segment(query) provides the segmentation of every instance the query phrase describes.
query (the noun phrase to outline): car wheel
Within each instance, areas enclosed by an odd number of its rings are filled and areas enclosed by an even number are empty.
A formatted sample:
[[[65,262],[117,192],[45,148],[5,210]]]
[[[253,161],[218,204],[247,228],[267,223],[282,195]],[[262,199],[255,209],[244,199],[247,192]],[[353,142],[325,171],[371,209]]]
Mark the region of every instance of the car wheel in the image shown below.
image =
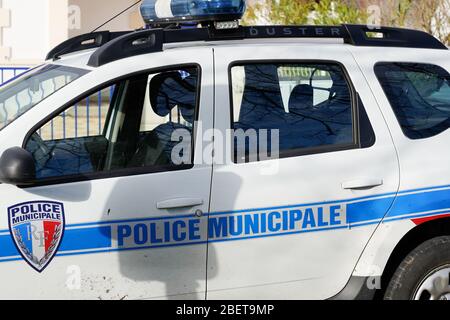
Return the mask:
[[[450,300],[450,236],[439,237],[426,241],[416,248],[404,259],[395,272],[389,284],[384,297],[387,300]]]

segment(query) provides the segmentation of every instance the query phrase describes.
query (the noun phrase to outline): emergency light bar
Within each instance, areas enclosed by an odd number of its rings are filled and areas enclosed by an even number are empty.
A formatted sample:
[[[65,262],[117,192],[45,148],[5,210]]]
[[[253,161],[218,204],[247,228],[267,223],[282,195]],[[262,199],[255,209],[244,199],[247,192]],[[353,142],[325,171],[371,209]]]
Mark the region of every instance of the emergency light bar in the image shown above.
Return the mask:
[[[144,0],[140,8],[143,19],[149,25],[154,25],[172,23],[196,22],[227,21],[233,21],[242,18],[246,7],[245,0]]]

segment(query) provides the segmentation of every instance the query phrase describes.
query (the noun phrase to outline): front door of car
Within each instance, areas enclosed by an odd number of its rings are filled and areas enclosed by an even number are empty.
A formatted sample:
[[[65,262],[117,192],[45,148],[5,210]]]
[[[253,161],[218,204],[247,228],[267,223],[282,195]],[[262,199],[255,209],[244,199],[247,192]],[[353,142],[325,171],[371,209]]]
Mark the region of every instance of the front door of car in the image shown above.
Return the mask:
[[[33,156],[37,171],[37,185],[21,188],[9,185],[0,185],[2,218],[0,232],[0,276],[2,283],[1,296],[5,298],[49,298],[122,299],[179,297],[204,299],[206,282],[206,232],[211,176],[210,159],[205,161],[201,142],[202,130],[212,126],[213,89],[212,84],[212,51],[207,49],[198,49],[190,62],[180,56],[156,54],[153,61],[162,61],[169,66],[150,66],[150,71],[142,71],[121,77],[86,93],[72,103],[50,114],[44,114],[28,133],[23,145]]]
[[[399,186],[399,170],[395,150],[389,132],[369,87],[350,53],[342,46],[309,45],[305,46],[280,43],[276,45],[251,45],[234,48],[219,48],[215,50],[216,72],[216,102],[215,124],[217,128],[209,225],[208,274],[208,299],[237,298],[266,298],[319,299],[330,298],[345,287],[359,258],[380,220],[388,212]]]

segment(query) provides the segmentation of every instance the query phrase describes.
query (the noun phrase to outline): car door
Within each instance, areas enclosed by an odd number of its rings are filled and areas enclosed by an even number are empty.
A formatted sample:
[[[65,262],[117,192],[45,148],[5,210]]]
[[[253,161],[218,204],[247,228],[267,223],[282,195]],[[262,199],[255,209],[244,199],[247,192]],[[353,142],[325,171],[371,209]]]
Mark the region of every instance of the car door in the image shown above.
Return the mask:
[[[380,221],[392,204],[399,185],[399,169],[395,150],[387,127],[368,86],[351,54],[341,45],[295,45],[266,43],[215,49],[216,84],[215,153],[209,224],[208,267],[208,299],[239,298],[251,297],[265,299],[319,299],[330,298],[345,287],[364,248]]]
[[[18,122],[15,131],[20,136],[11,141],[21,140],[25,149],[31,153],[36,164],[37,182],[24,188],[4,184],[0,185],[2,217],[0,221],[0,276],[2,283],[1,298],[60,299],[72,298],[91,299],[183,298],[205,299],[206,271],[206,230],[210,191],[211,171],[210,159],[205,162],[201,143],[202,129],[212,128],[212,53],[210,49],[197,49],[189,53],[189,62],[180,53],[159,53],[127,59],[101,71],[93,71],[80,80],[77,87],[73,86],[61,91],[61,104],[54,106],[58,92],[40,110],[48,109],[46,113],[27,112]]]

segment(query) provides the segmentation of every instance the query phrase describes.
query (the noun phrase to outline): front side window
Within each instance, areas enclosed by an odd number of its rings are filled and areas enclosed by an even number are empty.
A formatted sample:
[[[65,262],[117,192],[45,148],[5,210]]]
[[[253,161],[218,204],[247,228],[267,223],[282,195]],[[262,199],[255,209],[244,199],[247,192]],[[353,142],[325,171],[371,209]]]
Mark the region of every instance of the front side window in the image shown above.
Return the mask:
[[[438,66],[429,64],[407,63],[378,63],[375,67],[375,72],[393,109],[396,116],[405,135],[411,139],[420,139],[432,137],[446,130],[450,127],[450,74],[444,69]]]
[[[71,67],[56,65],[44,65],[28,72],[24,74],[17,79],[5,85],[0,88],[0,130],[1,130],[20,116],[48,97],[49,96],[90,71]]]
[[[263,64],[253,63],[244,65],[236,65],[231,68],[232,90],[232,126],[235,136],[234,152],[236,162],[248,160],[255,151],[259,156],[265,152],[261,146],[266,146],[266,150],[269,154],[273,152],[274,145],[271,134],[260,135],[265,130],[272,132],[278,132],[278,145],[280,158],[301,153],[310,153],[325,148],[342,148],[355,146],[352,94],[342,68],[338,64],[326,63],[315,63]],[[248,132],[245,144],[239,143],[238,137],[241,132]],[[252,132],[257,134],[257,139],[248,138]],[[250,141],[257,142],[258,148],[250,145]],[[267,138],[267,141],[260,141]]]
[[[199,70],[195,67],[152,73],[141,74],[112,84],[82,99],[51,119],[30,135],[25,148],[31,152],[35,160],[38,179],[65,177],[143,168],[148,172],[170,169],[185,168],[192,164],[192,135],[198,101],[198,76]]]

